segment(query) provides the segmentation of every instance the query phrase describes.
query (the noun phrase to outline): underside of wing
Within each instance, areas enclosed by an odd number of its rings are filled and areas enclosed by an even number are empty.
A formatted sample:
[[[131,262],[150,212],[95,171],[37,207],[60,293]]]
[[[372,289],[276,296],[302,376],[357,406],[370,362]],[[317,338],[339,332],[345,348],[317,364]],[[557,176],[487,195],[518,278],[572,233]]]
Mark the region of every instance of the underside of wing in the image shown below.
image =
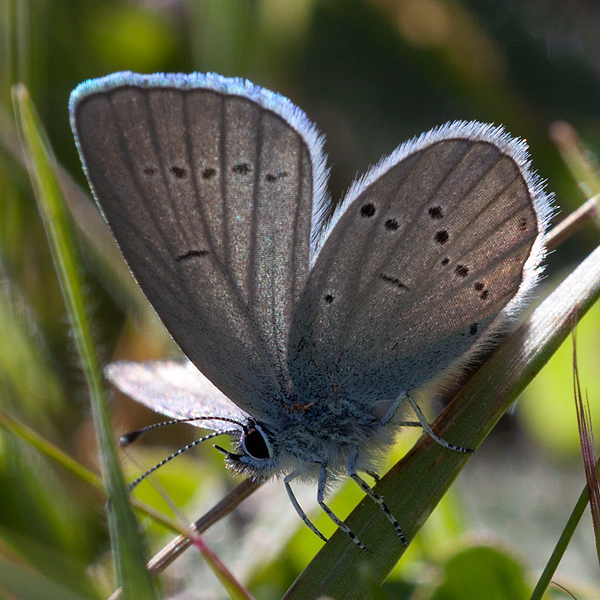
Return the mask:
[[[164,324],[185,354],[218,388],[240,406],[258,416],[277,403],[288,386],[287,345],[292,312],[308,275],[311,219],[315,178],[321,194],[324,169],[321,143],[311,123],[288,100],[245,82],[208,75],[143,76],[124,73],[82,84],[71,98],[71,119],[86,172],[97,201],[135,277]]]
[[[187,419],[210,416],[221,417],[229,420],[201,420],[189,422],[190,424],[215,431],[231,430],[234,426],[231,421],[241,424],[246,421],[246,415],[188,361],[161,361],[140,363],[121,361],[109,365],[105,371],[108,379],[121,391],[150,409],[175,419]]]
[[[489,336],[490,326],[517,307],[535,280],[542,255],[541,235],[548,218],[549,204],[536,177],[530,172],[524,144],[512,140],[500,130],[480,125],[459,123],[433,132],[399,149],[352,189],[337,222],[331,227],[313,266],[290,333],[290,371],[296,390],[302,396],[331,397],[332,392],[358,401],[373,402],[419,386]]]

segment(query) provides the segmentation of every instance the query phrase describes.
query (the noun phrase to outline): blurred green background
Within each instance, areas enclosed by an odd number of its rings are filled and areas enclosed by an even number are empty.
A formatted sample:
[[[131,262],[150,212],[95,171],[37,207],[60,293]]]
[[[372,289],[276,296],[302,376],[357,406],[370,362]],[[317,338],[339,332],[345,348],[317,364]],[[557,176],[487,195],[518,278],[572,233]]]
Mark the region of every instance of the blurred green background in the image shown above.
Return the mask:
[[[0,410],[20,419],[88,467],[97,470],[94,437],[86,394],[50,253],[26,172],[13,153],[15,140],[10,86],[21,81],[30,89],[59,160],[76,181],[87,189],[68,124],[67,104],[70,91],[83,80],[125,69],[142,72],[207,71],[242,77],[287,96],[307,113],[326,136],[325,148],[331,167],[330,190],[335,203],[354,178],[406,139],[452,119],[474,119],[504,125],[510,133],[528,140],[536,170],[548,183],[564,216],[577,207],[591,190],[573,179],[548,135],[552,122],[565,119],[577,129],[593,168],[600,145],[600,5],[590,0],[344,0],[0,0]],[[537,571],[542,568],[584,483],[572,390],[571,342],[560,350],[476,454],[390,578],[384,593],[390,598],[476,598],[494,577],[522,581],[522,593],[496,597],[525,598]],[[113,584],[103,497],[58,469],[18,439],[0,429],[0,565],[5,557],[91,599],[107,595]],[[257,598],[279,598],[322,544],[300,523],[279,484],[261,490],[207,536],[235,573],[249,583]],[[156,358],[176,351],[147,308],[137,309],[110,275],[108,266],[82,241],[89,306],[101,360]],[[234,485],[219,456],[209,447],[172,462],[159,478],[189,519],[195,519]],[[556,579],[581,598],[600,598],[600,579],[589,515],[580,527]],[[578,342],[582,386],[588,390],[596,431],[600,431],[600,309],[595,309],[580,323]],[[179,598],[220,598],[223,594],[192,551],[162,578],[164,593]],[[545,280],[536,293],[534,304],[597,244],[598,230],[590,223],[548,257]],[[157,433],[130,450],[124,460],[130,478],[194,437],[189,428]],[[122,396],[115,396],[112,409],[118,434],[158,419]],[[345,487],[331,505],[344,517],[362,496],[355,488]],[[452,586],[457,573],[479,571],[493,578],[473,582],[473,596]],[[156,551],[172,534],[145,522],[150,550]],[[415,433],[403,434],[388,466],[414,443]],[[148,502],[162,503],[147,483],[137,493]],[[300,502],[314,507],[314,488],[299,489]],[[318,515],[316,522],[328,535],[333,527]],[[0,599],[12,597],[3,589],[0,567]]]

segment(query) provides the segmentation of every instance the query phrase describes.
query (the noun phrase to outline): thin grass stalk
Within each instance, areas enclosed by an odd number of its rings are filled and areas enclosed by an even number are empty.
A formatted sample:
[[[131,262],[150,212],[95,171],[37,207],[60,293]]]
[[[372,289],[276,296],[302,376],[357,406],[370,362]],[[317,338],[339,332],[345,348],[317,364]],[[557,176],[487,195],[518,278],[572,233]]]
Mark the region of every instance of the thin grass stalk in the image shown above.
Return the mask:
[[[108,513],[114,562],[118,583],[123,589],[124,599],[156,600],[157,596],[145,565],[143,546],[138,532],[135,517],[129,503],[110,426],[109,414],[103,392],[102,378],[95,354],[90,325],[86,313],[83,293],[84,285],[81,266],[71,222],[65,206],[56,174],[56,164],[27,90],[22,84],[13,88],[13,101],[23,149],[27,159],[30,176],[50,244],[57,272],[73,329],[74,337],[89,391],[101,458],[104,485],[109,495]]]

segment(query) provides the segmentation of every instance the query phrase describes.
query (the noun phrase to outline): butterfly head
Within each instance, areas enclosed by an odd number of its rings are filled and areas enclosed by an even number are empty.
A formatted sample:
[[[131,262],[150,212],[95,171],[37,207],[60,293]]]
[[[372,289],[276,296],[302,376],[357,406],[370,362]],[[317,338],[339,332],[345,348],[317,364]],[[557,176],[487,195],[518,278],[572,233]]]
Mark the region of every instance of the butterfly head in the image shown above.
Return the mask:
[[[215,444],[215,448],[226,456],[226,462],[229,467],[238,472],[261,479],[270,477],[277,469],[278,460],[273,441],[272,436],[266,428],[252,419],[248,419],[244,425],[237,442],[237,452],[230,452]]]

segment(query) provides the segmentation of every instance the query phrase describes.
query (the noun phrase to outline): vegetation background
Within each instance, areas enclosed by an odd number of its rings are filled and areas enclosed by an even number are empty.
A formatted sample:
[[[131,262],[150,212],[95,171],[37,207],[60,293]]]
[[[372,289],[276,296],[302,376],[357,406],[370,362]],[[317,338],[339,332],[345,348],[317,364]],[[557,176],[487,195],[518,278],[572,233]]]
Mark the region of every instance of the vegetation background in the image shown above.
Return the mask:
[[[335,203],[355,177],[407,139],[446,121],[475,119],[504,125],[510,133],[528,140],[536,170],[548,183],[564,216],[576,208],[594,190],[582,189],[568,171],[549,135],[550,124],[561,119],[574,125],[595,168],[600,142],[600,5],[589,0],[130,0],[0,0],[0,410],[19,419],[93,470],[99,470],[89,404],[47,241],[25,169],[10,154],[10,141],[15,139],[10,90],[17,81],[29,87],[58,159],[78,183],[87,188],[68,124],[67,104],[70,91],[81,81],[123,69],[142,72],[211,71],[244,78],[283,94],[301,107],[325,135],[331,170],[330,190]],[[491,573],[475,585],[489,586],[503,577],[514,583],[511,594],[497,598],[524,598],[544,565],[584,484],[572,389],[571,341],[567,342],[477,452],[379,593],[390,598],[470,598],[465,591],[454,597],[452,579]],[[0,558],[9,558],[89,599],[109,595],[114,585],[103,496],[66,474],[13,435],[0,428]],[[280,598],[322,543],[299,522],[280,484],[265,486],[206,537],[258,599]],[[147,307],[132,306],[109,273],[110,267],[83,246],[87,295],[101,360],[152,359],[177,352]],[[235,485],[217,453],[209,446],[175,460],[158,475],[173,501],[192,521]],[[585,517],[555,579],[580,598],[600,598],[600,577],[589,516]],[[162,577],[164,595],[176,598],[221,598],[224,594],[192,550]],[[594,308],[580,324],[578,336],[580,372],[600,432],[600,309]],[[548,257],[546,275],[534,304],[597,245],[598,231],[589,224]],[[184,426],[147,437],[123,456],[129,479],[194,437]],[[159,418],[115,393],[112,416],[117,435]],[[346,485],[332,502],[335,510],[345,517],[362,495]],[[155,524],[144,523],[150,551],[159,549],[172,534]],[[388,467],[416,441],[415,432],[401,435]],[[169,510],[147,483],[137,491],[140,498]],[[300,502],[314,510],[314,488],[299,489]],[[328,535],[333,528],[326,518],[314,517]],[[0,599],[14,597],[4,590],[0,569]],[[551,597],[567,597],[556,589]]]

